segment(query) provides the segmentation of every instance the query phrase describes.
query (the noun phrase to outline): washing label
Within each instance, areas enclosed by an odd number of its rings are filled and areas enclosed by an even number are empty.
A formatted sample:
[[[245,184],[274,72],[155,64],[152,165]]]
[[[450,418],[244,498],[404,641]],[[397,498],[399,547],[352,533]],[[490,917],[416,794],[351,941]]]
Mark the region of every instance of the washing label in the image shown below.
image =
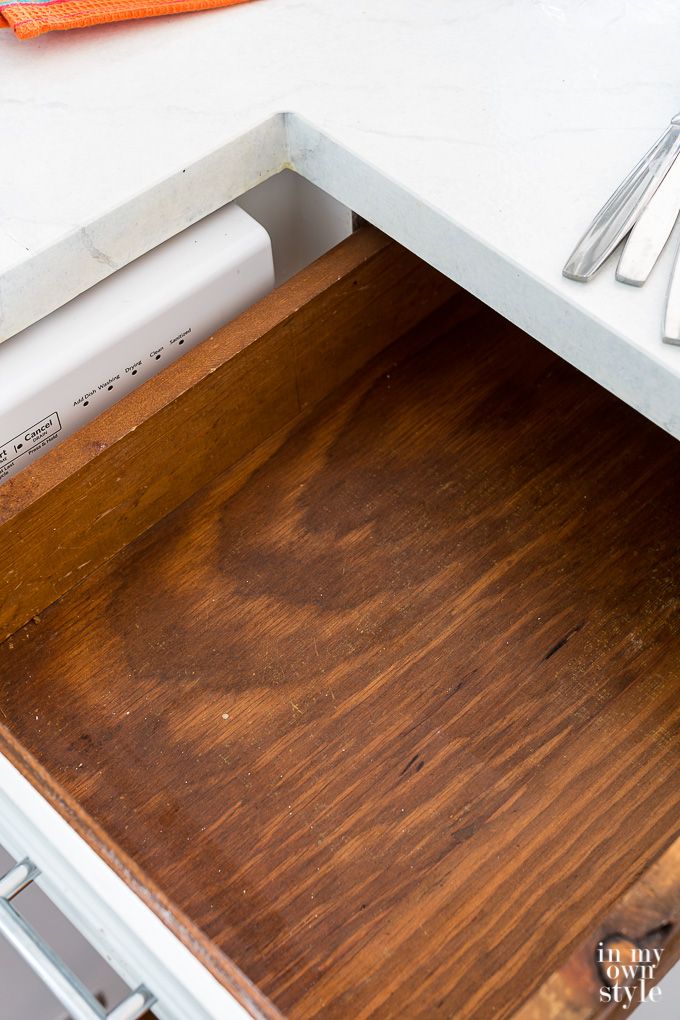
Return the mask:
[[[10,464],[21,456],[34,450],[61,430],[61,423],[57,412],[53,413],[30,427],[0,448],[0,469]]]

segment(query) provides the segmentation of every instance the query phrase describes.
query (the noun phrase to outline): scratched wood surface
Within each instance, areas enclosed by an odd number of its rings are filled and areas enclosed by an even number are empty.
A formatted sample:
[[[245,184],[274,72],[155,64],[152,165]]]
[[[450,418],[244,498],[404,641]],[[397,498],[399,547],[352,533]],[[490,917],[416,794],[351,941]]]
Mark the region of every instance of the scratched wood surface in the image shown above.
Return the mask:
[[[515,1015],[514,1020],[595,1020],[602,1017],[627,1016],[641,1003],[641,977],[645,977],[647,997],[680,955],[680,839],[677,839],[653,865],[643,873],[618,901],[612,905],[590,933],[569,955],[564,964],[549,977]],[[653,971],[644,973],[634,964],[641,960],[654,962]],[[629,997],[620,991],[618,1005],[612,994],[613,983],[629,990]],[[657,994],[665,1016],[671,1003],[663,1001],[663,985]]]
[[[225,960],[232,960],[289,1018],[486,1018],[511,1016],[543,985],[680,833],[680,631],[678,627],[677,446],[670,438],[490,312],[483,311],[425,347],[416,335],[328,398],[299,431],[255,460],[214,481],[0,647],[0,748],[21,765],[116,868],[131,868],[135,889],[194,925],[213,949],[208,964],[228,982]]]

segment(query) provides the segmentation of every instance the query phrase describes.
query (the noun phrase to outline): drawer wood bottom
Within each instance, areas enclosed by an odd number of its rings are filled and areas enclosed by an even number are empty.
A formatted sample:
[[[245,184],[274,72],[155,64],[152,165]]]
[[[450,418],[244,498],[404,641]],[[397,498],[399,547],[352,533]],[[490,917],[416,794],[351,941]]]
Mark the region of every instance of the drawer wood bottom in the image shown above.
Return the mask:
[[[508,1017],[520,1009],[677,835],[680,816],[680,708],[676,448],[671,439],[515,329],[484,310],[463,322],[454,307],[378,356],[290,433],[281,433],[203,487],[0,646],[0,700],[5,754],[45,769],[43,784],[114,866],[124,868],[172,927],[188,921],[210,966],[228,984],[235,981],[231,961],[288,1017]]]

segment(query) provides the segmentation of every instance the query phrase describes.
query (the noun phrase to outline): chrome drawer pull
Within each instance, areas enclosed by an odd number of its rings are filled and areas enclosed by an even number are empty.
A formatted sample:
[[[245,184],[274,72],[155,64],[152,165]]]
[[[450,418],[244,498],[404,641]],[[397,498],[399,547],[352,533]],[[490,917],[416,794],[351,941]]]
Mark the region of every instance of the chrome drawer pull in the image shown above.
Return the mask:
[[[142,985],[108,1013],[89,991],[34,930],[14,909],[9,901],[40,875],[40,870],[28,859],[24,859],[0,879],[0,932],[22,957],[67,1010],[73,1020],[136,1020],[154,1004],[156,998]]]

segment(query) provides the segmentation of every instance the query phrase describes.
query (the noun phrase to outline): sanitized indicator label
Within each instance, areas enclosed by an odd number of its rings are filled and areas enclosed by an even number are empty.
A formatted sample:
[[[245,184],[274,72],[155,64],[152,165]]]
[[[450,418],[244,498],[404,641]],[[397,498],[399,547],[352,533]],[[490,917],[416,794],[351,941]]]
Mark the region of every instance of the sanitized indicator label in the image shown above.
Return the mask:
[[[62,426],[58,414],[54,412],[45,418],[31,426],[0,448],[0,469],[16,460],[21,456],[40,446],[47,439],[59,432]]]

